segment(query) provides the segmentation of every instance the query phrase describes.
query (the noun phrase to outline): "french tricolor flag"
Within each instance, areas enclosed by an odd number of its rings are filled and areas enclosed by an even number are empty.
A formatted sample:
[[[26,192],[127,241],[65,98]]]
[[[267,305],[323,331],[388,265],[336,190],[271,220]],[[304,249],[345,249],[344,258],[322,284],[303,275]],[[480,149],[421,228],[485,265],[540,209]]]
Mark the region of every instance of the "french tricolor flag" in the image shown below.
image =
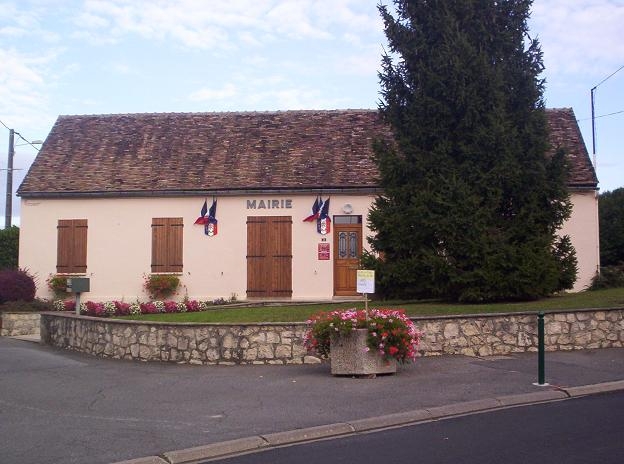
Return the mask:
[[[330,197],[326,199],[326,200],[322,202],[320,209],[319,216],[317,222],[317,230],[319,234],[325,235],[331,232],[331,220],[329,214]]]
[[[311,215],[302,220],[305,222],[310,222],[314,221],[318,219],[321,207],[321,200],[318,196],[312,206],[312,210]]]

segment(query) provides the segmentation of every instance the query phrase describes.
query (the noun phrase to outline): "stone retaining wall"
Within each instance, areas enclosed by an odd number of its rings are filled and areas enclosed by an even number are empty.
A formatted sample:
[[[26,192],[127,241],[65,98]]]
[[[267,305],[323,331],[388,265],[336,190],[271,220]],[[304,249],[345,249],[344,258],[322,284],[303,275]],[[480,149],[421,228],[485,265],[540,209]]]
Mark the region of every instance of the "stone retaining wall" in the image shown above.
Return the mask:
[[[179,324],[117,320],[87,317],[64,313],[41,313],[41,336],[43,343],[105,357],[146,361],[161,361],[196,364],[294,364],[320,362],[317,358],[308,355],[303,347],[304,324],[263,323],[238,325],[222,324]],[[537,350],[537,313],[512,313],[487,315],[414,318],[417,327],[425,332],[421,346],[421,354],[426,355],[459,354],[474,356],[500,355]],[[550,351],[616,347],[624,347],[624,309],[588,310],[547,313],[545,317],[546,349]]]
[[[40,313],[22,312],[17,313],[5,312],[0,314],[1,319],[0,322],[0,336],[11,336],[34,335],[40,335]]]
[[[248,324],[242,325],[220,324],[200,324],[143,322],[96,318],[58,313],[42,313],[41,325],[42,329],[41,336],[42,342],[59,347],[71,349],[105,357],[146,361],[161,361],[196,364],[285,364],[311,362],[319,362],[316,358],[308,356],[303,346],[303,336],[305,328],[304,324]]]
[[[462,317],[414,318],[416,326],[425,333],[420,348],[425,355],[458,354],[478,356],[505,355],[511,353],[537,351],[538,344],[537,313],[508,313]],[[550,351],[624,347],[624,309],[609,309],[607,310],[578,310],[546,313],[544,318],[545,332],[545,350]]]

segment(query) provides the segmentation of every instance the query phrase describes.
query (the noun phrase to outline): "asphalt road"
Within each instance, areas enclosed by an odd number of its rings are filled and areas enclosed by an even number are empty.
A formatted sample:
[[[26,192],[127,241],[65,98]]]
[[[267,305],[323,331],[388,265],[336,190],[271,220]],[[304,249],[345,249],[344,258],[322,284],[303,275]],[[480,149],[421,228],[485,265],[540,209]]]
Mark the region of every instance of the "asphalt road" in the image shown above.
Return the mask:
[[[398,463],[437,464],[453,463],[472,464],[494,463],[517,464],[538,463],[593,464],[620,464],[624,462],[624,391],[616,393],[577,398],[556,402],[514,408],[464,416],[395,429],[286,447],[211,462],[225,464],[306,464],[313,463],[334,464],[354,463],[363,464]]]
[[[402,367],[396,375],[367,379],[331,376],[328,365],[252,366],[197,366],[112,360],[57,349],[34,343],[0,337],[0,464],[106,464],[247,437],[287,431],[481,399],[541,391],[532,384],[536,379],[536,355],[531,353],[480,359],[461,356],[446,356],[417,359],[416,363]],[[624,379],[624,348],[571,352],[547,353],[547,381],[555,385],[574,386]]]

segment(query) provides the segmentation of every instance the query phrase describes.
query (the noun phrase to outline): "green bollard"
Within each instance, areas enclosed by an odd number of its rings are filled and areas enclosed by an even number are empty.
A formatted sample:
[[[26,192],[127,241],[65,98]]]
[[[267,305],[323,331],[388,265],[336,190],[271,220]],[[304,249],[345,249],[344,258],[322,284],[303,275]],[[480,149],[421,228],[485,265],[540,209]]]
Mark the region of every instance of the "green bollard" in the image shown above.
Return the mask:
[[[538,381],[535,385],[542,386],[546,386],[549,384],[545,382],[545,341],[544,318],[544,312],[540,311],[538,314]]]

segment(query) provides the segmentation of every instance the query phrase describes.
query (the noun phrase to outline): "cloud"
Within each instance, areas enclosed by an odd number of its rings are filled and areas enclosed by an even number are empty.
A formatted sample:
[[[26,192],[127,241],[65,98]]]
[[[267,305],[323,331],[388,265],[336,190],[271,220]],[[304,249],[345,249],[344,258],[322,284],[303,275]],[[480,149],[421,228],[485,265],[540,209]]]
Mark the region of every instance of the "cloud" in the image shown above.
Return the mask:
[[[231,83],[226,83],[223,87],[216,89],[202,88],[192,93],[189,97],[190,100],[198,102],[205,101],[218,100],[222,100],[235,97],[238,93],[236,86]]]
[[[49,55],[33,55],[21,53],[13,49],[0,49],[0,93],[0,119],[17,128],[24,126],[28,122],[31,126],[33,121],[41,121],[47,107],[47,97],[46,66],[54,57]]]
[[[365,31],[381,27],[377,13],[372,5],[365,3],[366,8],[362,9],[360,0],[241,0],[222,2],[206,2],[202,0],[190,0],[137,2],[133,0],[88,0],[84,4],[81,11],[73,17],[78,36],[100,43],[115,41],[126,35],[136,35],[147,40],[170,41],[188,47],[202,49],[231,49],[243,45],[261,46],[278,39],[303,40],[329,40],[346,30]]]
[[[611,72],[624,62],[624,3],[620,1],[588,0],[535,0],[531,22],[531,33],[538,36],[544,53],[544,60],[548,74],[570,75],[574,74],[599,77]]]

